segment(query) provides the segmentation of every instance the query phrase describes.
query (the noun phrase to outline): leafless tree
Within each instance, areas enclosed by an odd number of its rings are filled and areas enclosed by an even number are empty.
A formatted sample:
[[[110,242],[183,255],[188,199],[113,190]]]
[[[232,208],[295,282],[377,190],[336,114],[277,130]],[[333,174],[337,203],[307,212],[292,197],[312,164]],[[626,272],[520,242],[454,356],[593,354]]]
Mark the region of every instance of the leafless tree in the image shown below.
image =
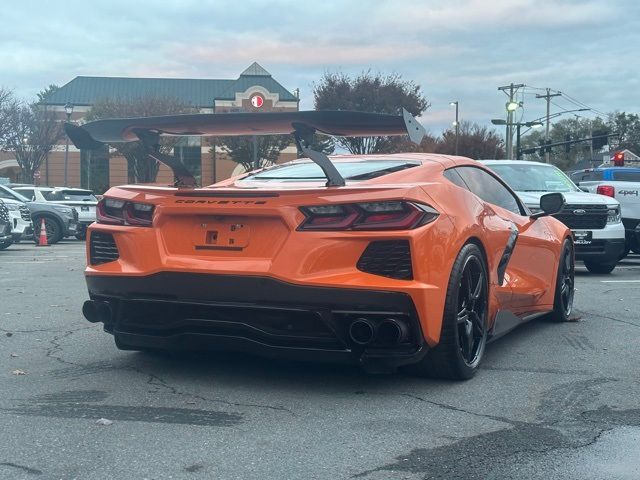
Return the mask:
[[[256,156],[258,165],[254,165],[253,158],[254,143],[252,136],[237,136],[219,137],[218,143],[234,162],[240,164],[248,171],[266,166],[276,162],[282,150],[292,144],[293,140],[290,135],[266,135],[266,136],[256,136],[257,152]]]
[[[462,121],[459,129],[458,150],[458,155],[465,156],[474,159],[499,159],[504,157],[504,140],[493,129],[466,121]],[[449,129],[444,131],[436,146],[436,153],[454,154],[456,141],[455,134],[455,129]]]
[[[135,99],[105,99],[95,103],[86,116],[87,121],[110,118],[142,117],[177,114],[195,113],[194,109],[186,105],[177,99],[168,97],[147,96]],[[156,180],[159,167],[158,162],[149,158],[146,150],[141,142],[128,142],[126,143],[116,143],[111,145],[115,150],[115,156],[123,156],[127,161],[134,175],[135,181],[141,183],[150,183]],[[180,137],[161,137],[160,153],[170,154],[178,142]]]
[[[8,150],[13,151],[17,162],[21,169],[21,179],[26,182],[33,182],[34,174],[40,167],[42,163],[53,148],[63,137],[62,126],[54,112],[42,109],[37,103],[28,105],[14,102],[4,112],[8,132],[5,135],[4,147]]]

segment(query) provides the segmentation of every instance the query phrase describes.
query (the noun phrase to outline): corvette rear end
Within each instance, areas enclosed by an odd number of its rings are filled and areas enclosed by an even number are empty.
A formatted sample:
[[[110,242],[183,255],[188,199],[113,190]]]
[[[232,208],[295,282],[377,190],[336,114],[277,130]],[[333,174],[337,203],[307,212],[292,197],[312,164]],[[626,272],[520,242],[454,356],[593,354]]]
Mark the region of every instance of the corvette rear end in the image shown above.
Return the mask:
[[[147,149],[149,159],[167,164],[175,174],[174,186],[125,186],[110,189],[97,207],[97,222],[88,229],[86,276],[90,297],[82,309],[88,321],[103,323],[119,348],[137,350],[235,350],[294,359],[353,363],[378,372],[409,364],[417,374],[462,380],[474,376],[488,342],[530,319],[547,313],[560,322],[568,320],[573,304],[574,248],[569,229],[548,215],[559,213],[565,204],[563,194],[553,193],[540,197],[540,212],[533,215],[509,187],[481,164],[468,159],[426,154],[407,154],[328,157],[310,148],[315,132],[338,136],[376,136],[405,135],[418,144],[425,131],[408,112],[395,116],[366,112],[314,112],[194,115],[105,120],[64,128],[78,148],[96,148],[110,142],[137,140]],[[159,152],[160,135],[245,135],[249,134],[286,134],[294,136],[301,160],[260,170],[200,189],[181,161]]]
[[[374,369],[416,362],[424,352],[427,338],[437,339],[439,331],[432,331],[426,318],[420,319],[414,306],[430,303],[436,320],[440,293],[434,292],[421,265],[412,260],[415,250],[431,256],[422,245],[436,245],[451,226],[428,202],[425,192],[420,187],[368,186],[364,183],[334,191],[323,186],[297,188],[284,184],[260,188],[213,188],[188,190],[136,186],[111,189],[98,206],[98,223],[89,229],[87,281],[91,299],[83,309],[88,319],[103,322],[120,348],[233,349],[294,358],[356,363]]]

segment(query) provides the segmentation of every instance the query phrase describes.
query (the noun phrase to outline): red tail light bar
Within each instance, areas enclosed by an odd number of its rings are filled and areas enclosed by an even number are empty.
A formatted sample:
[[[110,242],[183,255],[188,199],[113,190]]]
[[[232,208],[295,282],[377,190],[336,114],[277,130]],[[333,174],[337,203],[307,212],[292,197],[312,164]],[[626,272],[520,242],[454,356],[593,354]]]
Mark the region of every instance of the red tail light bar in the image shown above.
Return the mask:
[[[300,209],[306,217],[297,230],[307,231],[361,230],[402,230],[413,229],[431,222],[440,214],[430,206],[406,201],[382,201],[350,204],[333,204],[301,207]]]
[[[97,203],[96,214],[97,223],[102,224],[140,226],[151,227],[152,223],[154,209],[154,205],[136,202],[128,202],[123,200],[107,198],[104,198]]]
[[[598,194],[607,196],[615,198],[615,188],[614,186],[606,185],[598,185],[597,188],[596,193]]]

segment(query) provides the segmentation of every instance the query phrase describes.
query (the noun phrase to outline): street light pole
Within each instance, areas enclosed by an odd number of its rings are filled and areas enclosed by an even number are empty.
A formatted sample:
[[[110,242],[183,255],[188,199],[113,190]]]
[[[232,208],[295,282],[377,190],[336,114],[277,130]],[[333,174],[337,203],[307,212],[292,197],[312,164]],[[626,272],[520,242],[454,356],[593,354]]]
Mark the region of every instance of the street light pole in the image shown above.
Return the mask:
[[[450,106],[455,106],[455,120],[454,124],[455,128],[455,155],[458,155],[459,137],[459,101],[455,100],[457,101],[450,102]]]
[[[64,187],[68,186],[68,164],[69,142],[69,138],[67,135],[66,140],[65,156],[64,167]],[[66,115],[66,120],[68,124],[70,121],[74,106],[68,102],[64,107]]]

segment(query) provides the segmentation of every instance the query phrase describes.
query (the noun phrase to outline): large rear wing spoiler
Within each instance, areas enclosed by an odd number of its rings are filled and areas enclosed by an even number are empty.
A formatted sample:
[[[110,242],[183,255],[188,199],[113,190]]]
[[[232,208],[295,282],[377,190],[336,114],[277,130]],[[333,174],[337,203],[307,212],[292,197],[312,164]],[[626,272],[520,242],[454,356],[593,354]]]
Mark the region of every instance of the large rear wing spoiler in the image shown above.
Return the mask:
[[[412,142],[420,143],[425,133],[424,127],[407,111],[403,109],[403,115],[394,115],[349,111],[315,111],[247,113],[198,114],[98,120],[81,126],[65,123],[65,131],[75,146],[80,149],[96,149],[105,144],[135,141],[142,141],[150,157],[167,165],[172,169],[176,178],[176,187],[195,187],[195,179],[177,158],[159,153],[160,136],[223,136],[292,134],[301,153],[318,164],[327,178],[327,186],[342,186],[346,183],[326,154],[309,149],[313,136],[317,133],[333,136],[351,136],[355,137],[408,135]]]

